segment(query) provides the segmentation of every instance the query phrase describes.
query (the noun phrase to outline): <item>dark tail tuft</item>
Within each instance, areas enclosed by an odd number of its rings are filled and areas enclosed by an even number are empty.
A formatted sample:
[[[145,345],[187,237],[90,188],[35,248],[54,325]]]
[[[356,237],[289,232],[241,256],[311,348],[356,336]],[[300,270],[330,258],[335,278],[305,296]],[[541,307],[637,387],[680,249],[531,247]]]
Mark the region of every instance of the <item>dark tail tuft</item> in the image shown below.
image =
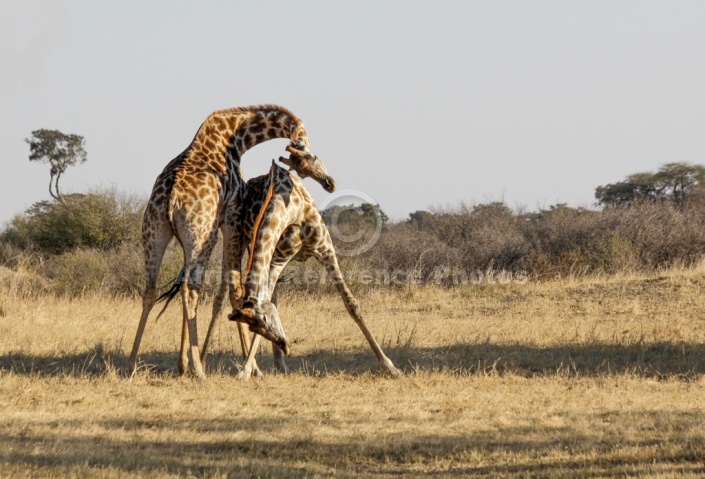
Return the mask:
[[[173,299],[179,292],[181,288],[182,281],[185,271],[185,267],[182,267],[174,283],[171,288],[162,294],[156,299],[155,304],[163,301],[167,301],[164,306],[157,316],[155,322],[160,318],[170,303]]]

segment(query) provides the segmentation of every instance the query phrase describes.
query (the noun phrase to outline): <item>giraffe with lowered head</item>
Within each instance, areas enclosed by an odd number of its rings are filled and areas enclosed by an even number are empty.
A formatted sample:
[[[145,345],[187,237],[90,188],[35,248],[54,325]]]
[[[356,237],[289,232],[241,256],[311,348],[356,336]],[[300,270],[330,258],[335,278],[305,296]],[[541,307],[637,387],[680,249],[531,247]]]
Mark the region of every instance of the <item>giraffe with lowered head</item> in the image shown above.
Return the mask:
[[[196,319],[199,291],[209,257],[216,242],[218,229],[223,232],[223,278],[230,286],[230,302],[235,309],[240,295],[240,261],[244,251],[239,223],[232,219],[241,215],[244,184],[240,168],[241,157],[248,150],[258,144],[274,138],[288,138],[291,142],[286,148],[290,155],[285,162],[303,178],[310,176],[330,192],[335,190],[335,181],[327,174],[323,161],[309,152],[309,140],[303,124],[292,112],[280,106],[262,105],[221,110],[210,114],[200,127],[190,145],[167,165],[157,178],[145,211],[142,230],[146,276],[146,287],[143,299],[142,311],[130,358],[132,373],[137,369],[137,354],[148,316],[156,301],[157,277],[165,249],[173,237],[177,238],[184,252],[184,265],[176,284],[161,297],[171,299],[180,290],[182,298],[183,316],[180,357],[177,363],[180,374],[184,374],[188,369],[190,359],[194,374],[200,378],[206,377],[199,357]],[[262,334],[286,351],[288,347],[281,325],[274,322],[279,318],[271,318]],[[245,332],[241,327],[241,339]]]
[[[291,259],[304,261],[312,256],[323,264],[340,293],[347,311],[359,327],[375,354],[382,368],[392,376],[400,376],[400,372],[382,350],[364,321],[360,307],[344,280],[330,235],[310,194],[300,181],[284,169],[272,162],[270,173],[250,180],[246,184],[241,224],[250,246],[249,252],[251,267],[245,275],[244,303],[229,316],[230,320],[248,324],[251,331],[260,334],[267,331],[267,323],[273,321],[280,324],[277,308],[271,300],[279,275]],[[256,335],[240,377],[248,378],[251,372],[260,337]],[[281,352],[277,347],[281,343],[273,342],[276,366],[281,372],[286,370]],[[215,315],[209,328],[208,340],[215,320]],[[280,158],[283,163],[290,164],[288,160]],[[259,211],[264,212],[258,219]]]

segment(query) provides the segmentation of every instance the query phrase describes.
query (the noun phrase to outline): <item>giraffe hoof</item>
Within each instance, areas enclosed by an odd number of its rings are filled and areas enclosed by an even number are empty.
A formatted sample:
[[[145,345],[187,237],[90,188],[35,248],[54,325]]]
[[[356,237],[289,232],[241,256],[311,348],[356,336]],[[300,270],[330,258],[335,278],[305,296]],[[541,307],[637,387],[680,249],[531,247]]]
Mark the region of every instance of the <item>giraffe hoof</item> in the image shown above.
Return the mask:
[[[399,377],[403,376],[403,372],[396,368],[391,361],[387,357],[387,360],[382,362],[381,366],[387,374],[388,374],[392,377]]]

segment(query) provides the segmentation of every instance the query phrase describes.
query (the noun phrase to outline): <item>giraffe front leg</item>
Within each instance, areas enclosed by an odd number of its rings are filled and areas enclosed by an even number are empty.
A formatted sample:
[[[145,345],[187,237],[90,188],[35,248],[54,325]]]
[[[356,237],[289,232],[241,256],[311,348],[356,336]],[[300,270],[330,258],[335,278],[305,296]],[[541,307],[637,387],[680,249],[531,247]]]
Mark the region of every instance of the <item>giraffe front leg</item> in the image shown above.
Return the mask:
[[[281,348],[272,341],[272,351],[274,363],[275,367],[277,371],[284,374],[289,373],[289,369],[286,364],[284,360],[284,354]],[[274,286],[273,292],[271,300],[275,307],[278,307],[278,281]],[[276,276],[278,277],[278,273]]]
[[[213,307],[212,316],[200,354],[201,363],[205,364],[208,353],[208,349],[216,323],[221,311],[227,285],[222,281],[213,302]]]
[[[264,376],[257,363],[255,356],[250,354],[251,349],[259,346],[259,339],[256,340],[257,335],[251,334],[247,325],[238,321],[237,325],[243,359],[246,361],[242,371],[237,376],[246,380],[252,375],[259,377]],[[237,281],[231,284],[231,290],[230,300],[232,309],[234,310],[240,307],[243,294],[240,282],[240,273],[237,271]]]
[[[362,316],[361,308],[349,289],[345,282],[334,252],[331,248],[326,251],[316,258],[323,263],[331,276],[331,280],[334,282],[342,297],[346,308],[349,314],[357,324],[371,347],[379,362],[381,367],[390,375],[394,377],[402,376],[402,372],[396,368],[392,362],[384,353],[366,324]]]
[[[280,239],[270,264],[268,286],[271,293],[271,302],[277,309],[279,296],[279,278],[284,268],[302,247],[302,243],[300,237],[300,227],[296,226],[289,226],[282,235]],[[280,373],[288,373],[289,369],[286,364],[284,358],[284,353],[279,346],[272,342],[272,351],[275,368]]]
[[[252,375],[256,377],[263,375],[257,366],[255,357],[261,340],[261,336],[257,334],[254,334],[246,359],[242,369],[238,374],[238,378],[244,380],[249,380]]]

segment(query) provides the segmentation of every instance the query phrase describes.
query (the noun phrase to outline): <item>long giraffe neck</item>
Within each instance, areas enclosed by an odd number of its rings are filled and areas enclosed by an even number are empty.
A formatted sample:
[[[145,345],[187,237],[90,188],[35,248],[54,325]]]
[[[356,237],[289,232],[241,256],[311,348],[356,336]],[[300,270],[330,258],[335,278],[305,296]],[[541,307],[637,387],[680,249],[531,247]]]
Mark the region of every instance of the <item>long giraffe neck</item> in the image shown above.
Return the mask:
[[[270,105],[228,109],[217,111],[211,114],[200,127],[190,147],[190,152],[207,159],[211,166],[224,173],[231,167],[238,168],[241,157],[247,150],[265,141],[278,138],[287,138],[293,141],[301,141],[305,147],[309,147],[308,137],[302,122],[294,114],[282,107]],[[235,165],[228,165],[231,161]]]
[[[309,140],[302,122],[288,111],[281,109],[255,111],[246,116],[240,126],[234,132],[232,139],[232,146],[240,156],[253,147],[265,141],[278,138],[287,138],[293,141],[301,141],[308,149]]]
[[[250,180],[247,184],[246,200],[245,204],[251,216],[246,222],[249,229],[250,243],[250,267],[245,279],[245,298],[255,299],[259,303],[270,300],[269,281],[270,265],[278,242],[285,229],[289,226],[286,203],[292,188],[292,183],[286,171],[273,164],[269,174]],[[261,218],[254,218],[256,212],[261,212]]]

